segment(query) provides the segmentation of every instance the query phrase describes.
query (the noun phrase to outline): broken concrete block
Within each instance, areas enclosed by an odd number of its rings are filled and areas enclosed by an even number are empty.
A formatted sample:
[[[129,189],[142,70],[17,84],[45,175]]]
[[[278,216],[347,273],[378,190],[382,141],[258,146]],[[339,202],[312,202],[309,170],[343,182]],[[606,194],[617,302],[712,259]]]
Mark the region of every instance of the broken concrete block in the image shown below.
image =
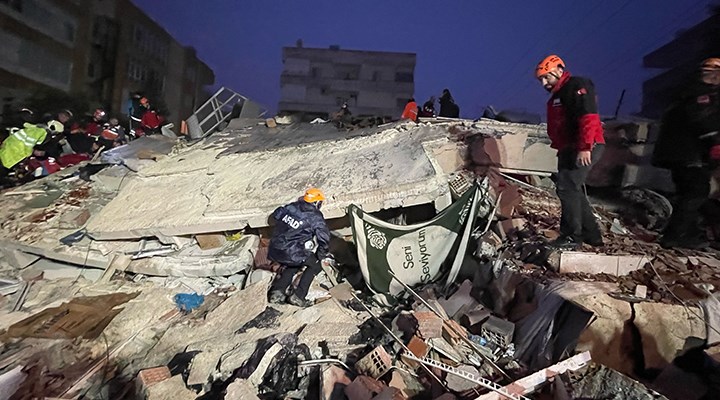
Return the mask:
[[[640,333],[646,369],[656,368],[661,369],[665,367],[675,359],[685,348],[685,341],[691,337],[699,338],[704,340],[708,335],[704,321],[697,317],[703,315],[701,309],[693,306],[672,305],[660,303],[642,302],[634,305],[635,315],[634,324]]]
[[[673,193],[675,189],[670,172],[669,170],[654,167],[648,165],[644,166],[636,165],[625,165],[621,187],[641,187],[662,192]]]
[[[396,369],[392,371],[391,378],[389,382],[389,386],[399,389],[405,397],[411,398],[425,391],[425,389],[416,377],[401,369]]]
[[[382,346],[378,346],[362,358],[355,363],[355,368],[362,374],[368,375],[376,379],[379,378],[389,371],[392,366],[392,359]]]
[[[206,250],[218,248],[222,247],[226,241],[224,234],[200,234],[194,236],[197,241],[199,246],[202,250]]]
[[[169,368],[166,366],[161,366],[159,367],[141,370],[138,374],[138,380],[140,384],[142,392],[144,392],[151,386],[171,378],[171,374]]]
[[[226,388],[226,392],[224,400],[260,400],[259,397],[255,394],[256,390],[249,382],[243,379],[238,378]]]
[[[625,256],[605,255],[593,253],[575,252],[562,252],[560,258],[559,273],[579,273],[598,274],[603,273],[615,276],[623,276],[628,274],[633,271],[643,268],[649,261],[645,256]]]
[[[481,335],[489,341],[494,343],[504,348],[508,346],[512,341],[514,333],[515,324],[513,323],[491,315],[483,324],[481,330]]]
[[[453,374],[448,374],[446,378],[447,388],[456,392],[463,392],[474,388],[479,385],[469,380]],[[468,365],[461,365],[455,368],[457,369],[474,376],[479,376],[478,371],[475,367]]]
[[[523,153],[523,162],[518,169],[530,171],[551,172],[549,173],[557,172],[557,151],[551,148],[548,143],[541,142],[537,142],[526,147]]]
[[[467,312],[461,317],[460,321],[463,326],[467,328],[470,333],[477,335],[481,334],[481,330],[482,324],[489,318],[491,314],[490,310],[486,309],[481,306],[477,306],[476,308]]]
[[[368,376],[360,375],[351,383],[345,387],[344,392],[349,400],[371,400],[375,395],[379,394],[384,390],[386,386],[380,382]]]
[[[321,389],[320,398],[322,400],[331,400],[342,397],[345,387],[351,383],[352,381],[345,370],[335,365],[331,365],[323,369],[320,377],[321,381],[320,385]]]
[[[62,214],[61,215],[58,221],[58,226],[63,229],[77,229],[83,227],[90,217],[91,216],[89,210],[85,209],[79,210],[70,210]]]
[[[470,295],[473,286],[471,280],[465,280],[460,286],[456,292],[447,299],[439,299],[438,301],[448,316],[453,316],[465,305],[469,303],[478,303]]]
[[[483,256],[487,257],[491,257],[495,256],[498,250],[502,245],[503,241],[496,233],[491,230],[489,230],[478,238],[477,242],[478,244],[478,248],[476,251],[475,255],[480,257]]]
[[[194,400],[197,396],[197,394],[191,390],[186,388],[185,384],[183,381],[182,375],[177,375],[171,378],[148,387],[146,399],[149,400]]]
[[[247,284],[250,285],[267,279],[271,279],[274,277],[274,273],[264,270],[263,270],[256,269],[252,271]]]
[[[463,337],[467,337],[467,331],[460,324],[453,320],[447,320],[443,322],[442,331],[442,337],[451,344],[455,345],[461,342]]]
[[[416,321],[417,333],[421,338],[426,339],[440,337],[442,337],[442,333],[443,321],[436,315],[432,312],[428,311],[416,311],[411,314]]]
[[[635,289],[635,294],[634,292],[635,297],[642,298],[646,298],[647,296],[648,289],[647,286],[643,285],[637,285]]]
[[[5,248],[6,249],[2,249],[5,261],[11,266],[16,269],[23,269],[37,261],[41,257],[36,255],[17,250]]]
[[[270,128],[274,128],[277,127],[277,123],[275,119],[273,118],[267,118],[265,121],[265,125]]]

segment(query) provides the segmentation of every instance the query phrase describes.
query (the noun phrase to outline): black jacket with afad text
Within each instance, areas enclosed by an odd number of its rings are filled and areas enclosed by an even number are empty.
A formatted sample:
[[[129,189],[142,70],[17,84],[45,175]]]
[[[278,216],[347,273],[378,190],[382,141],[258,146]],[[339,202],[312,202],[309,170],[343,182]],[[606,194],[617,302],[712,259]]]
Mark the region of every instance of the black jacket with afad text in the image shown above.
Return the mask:
[[[665,168],[670,168],[708,165],[710,147],[720,143],[720,86],[712,86],[698,81],[689,85],[681,92],[676,100],[664,113],[660,133],[656,142],[652,159],[653,165]]]
[[[547,104],[547,132],[551,142],[551,147],[559,151],[570,149],[577,151],[590,151],[595,144],[605,144],[603,130],[598,111],[597,98],[594,86],[591,80],[585,78],[572,76],[567,70],[562,75],[552,91]]]
[[[317,259],[323,259],[328,253],[330,238],[330,233],[323,215],[316,206],[303,200],[299,200],[278,208],[273,212],[272,217],[275,221],[275,226],[269,247],[268,257],[272,260],[286,266],[301,266],[312,252],[312,248],[306,244],[315,240],[317,244]]]

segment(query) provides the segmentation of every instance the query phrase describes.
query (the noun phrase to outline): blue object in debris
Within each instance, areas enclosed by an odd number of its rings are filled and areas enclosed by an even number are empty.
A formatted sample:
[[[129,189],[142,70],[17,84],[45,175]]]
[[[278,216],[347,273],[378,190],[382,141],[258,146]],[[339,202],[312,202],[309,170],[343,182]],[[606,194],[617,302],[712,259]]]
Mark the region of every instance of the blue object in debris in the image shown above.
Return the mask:
[[[204,296],[196,293],[179,293],[174,296],[174,300],[177,306],[180,310],[185,312],[189,312],[203,304],[204,300]]]

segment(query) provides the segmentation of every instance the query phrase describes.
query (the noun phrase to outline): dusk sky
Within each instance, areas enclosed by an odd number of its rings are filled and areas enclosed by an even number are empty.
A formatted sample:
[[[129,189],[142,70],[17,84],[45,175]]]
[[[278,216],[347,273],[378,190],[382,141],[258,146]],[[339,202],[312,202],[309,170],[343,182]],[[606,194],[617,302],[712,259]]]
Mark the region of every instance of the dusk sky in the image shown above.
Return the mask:
[[[419,103],[449,87],[460,107],[462,117],[477,118],[488,103],[499,109],[517,109],[543,113],[547,94],[533,77],[533,70],[538,61],[550,52],[560,55],[574,74],[586,76],[594,80],[599,94],[601,114],[612,114],[623,89],[627,89],[622,115],[640,110],[642,81],[656,73],[642,68],[642,56],[672,39],[677,32],[705,19],[712,0],[642,0],[448,1],[403,1],[369,0],[353,2],[335,1],[304,1],[160,0],[134,1],[183,44],[195,47],[200,58],[215,70],[217,86],[229,87],[275,111],[279,100],[282,65],[281,47],[294,45],[301,38],[305,47],[325,48],[335,44],[345,49],[410,52],[416,53],[415,96]]]

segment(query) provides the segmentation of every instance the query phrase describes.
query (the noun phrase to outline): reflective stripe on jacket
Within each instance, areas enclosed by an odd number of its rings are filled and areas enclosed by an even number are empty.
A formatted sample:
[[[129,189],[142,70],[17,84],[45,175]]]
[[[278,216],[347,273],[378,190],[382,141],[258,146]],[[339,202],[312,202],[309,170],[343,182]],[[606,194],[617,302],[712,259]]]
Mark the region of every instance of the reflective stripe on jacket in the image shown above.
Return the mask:
[[[23,129],[14,129],[5,141],[0,146],[0,160],[5,168],[11,168],[31,155],[35,146],[41,143],[45,140],[47,133],[45,129],[25,122]]]

